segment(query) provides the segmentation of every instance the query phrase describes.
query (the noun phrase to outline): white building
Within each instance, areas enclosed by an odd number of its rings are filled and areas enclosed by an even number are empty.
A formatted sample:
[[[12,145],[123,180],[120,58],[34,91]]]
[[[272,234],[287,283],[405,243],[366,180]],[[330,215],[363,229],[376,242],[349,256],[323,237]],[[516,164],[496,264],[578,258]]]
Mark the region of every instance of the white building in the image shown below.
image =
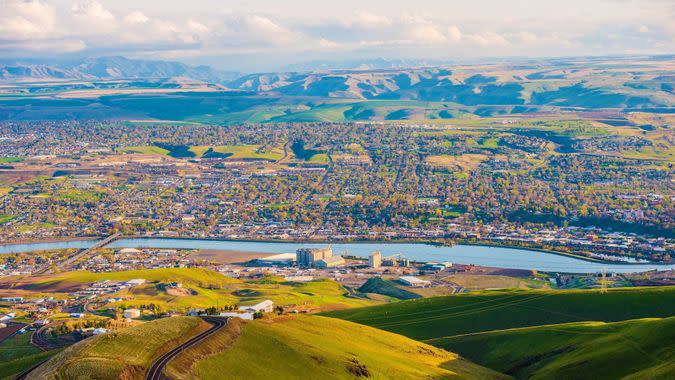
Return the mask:
[[[241,313],[233,312],[224,312],[219,314],[219,316],[223,317],[227,317],[238,318],[245,320],[253,320],[254,316],[253,312],[245,312]]]
[[[123,248],[119,250],[118,253],[123,254],[138,254],[142,253],[142,251],[135,248]]]
[[[269,300],[265,300],[257,304],[248,306],[242,306],[238,309],[241,311],[260,312],[258,311],[265,312],[272,312],[274,306],[273,301]]]
[[[430,281],[423,280],[413,276],[403,276],[399,278],[399,281],[405,285],[413,287],[427,287],[431,285]]]
[[[126,285],[130,287],[137,286],[144,284],[146,281],[143,279],[133,279],[126,282]]]
[[[140,317],[141,313],[140,310],[136,309],[127,309],[123,311],[123,316],[126,320],[126,318],[136,318]]]
[[[92,331],[93,335],[99,335],[104,334],[108,332],[108,330],[104,328],[97,328]]]

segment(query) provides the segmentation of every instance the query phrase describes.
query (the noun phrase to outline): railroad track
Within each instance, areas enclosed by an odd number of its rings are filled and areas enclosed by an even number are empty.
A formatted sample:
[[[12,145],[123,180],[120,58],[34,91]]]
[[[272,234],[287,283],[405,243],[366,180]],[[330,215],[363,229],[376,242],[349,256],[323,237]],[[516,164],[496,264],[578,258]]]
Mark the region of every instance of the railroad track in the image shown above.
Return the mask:
[[[162,373],[163,370],[170,361],[187,349],[201,342],[222,328],[227,325],[227,319],[220,317],[202,317],[203,320],[211,324],[211,328],[191,338],[187,341],[168,352],[163,355],[152,364],[147,373],[145,379],[148,380],[163,380],[167,378]]]

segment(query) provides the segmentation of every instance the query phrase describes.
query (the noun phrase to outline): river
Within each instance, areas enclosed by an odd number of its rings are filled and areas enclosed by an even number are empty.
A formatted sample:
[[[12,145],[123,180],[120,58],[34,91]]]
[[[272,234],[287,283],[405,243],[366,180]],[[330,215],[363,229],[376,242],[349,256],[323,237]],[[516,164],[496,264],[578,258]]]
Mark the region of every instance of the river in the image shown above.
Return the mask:
[[[401,253],[409,259],[417,261],[446,261],[463,264],[472,264],[502,268],[574,273],[595,273],[603,270],[620,273],[641,272],[657,269],[661,270],[675,269],[675,265],[597,263],[545,252],[523,249],[466,245],[459,245],[451,247],[430,245],[421,243],[379,243],[340,243],[332,244],[335,254],[346,254],[366,258],[373,250],[378,250],[385,256]],[[112,248],[121,248],[125,247],[144,248],[209,249],[257,252],[282,253],[290,253],[301,247],[325,247],[327,244],[308,243],[232,241],[187,239],[145,238],[119,239],[105,247]],[[70,248],[86,248],[96,244],[95,240],[21,244],[0,246],[0,254],[9,253]]]

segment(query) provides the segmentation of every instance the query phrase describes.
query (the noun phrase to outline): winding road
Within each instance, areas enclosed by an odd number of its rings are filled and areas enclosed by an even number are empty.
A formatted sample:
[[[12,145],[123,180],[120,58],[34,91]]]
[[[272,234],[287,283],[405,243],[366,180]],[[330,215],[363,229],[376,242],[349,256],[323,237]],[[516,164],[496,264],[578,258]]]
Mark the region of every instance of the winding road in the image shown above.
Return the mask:
[[[227,325],[227,318],[219,317],[213,317],[203,316],[202,319],[212,325],[211,328],[195,336],[163,355],[153,363],[145,377],[146,380],[163,380],[168,378],[162,374],[163,370],[170,361],[187,349],[199,343]]]

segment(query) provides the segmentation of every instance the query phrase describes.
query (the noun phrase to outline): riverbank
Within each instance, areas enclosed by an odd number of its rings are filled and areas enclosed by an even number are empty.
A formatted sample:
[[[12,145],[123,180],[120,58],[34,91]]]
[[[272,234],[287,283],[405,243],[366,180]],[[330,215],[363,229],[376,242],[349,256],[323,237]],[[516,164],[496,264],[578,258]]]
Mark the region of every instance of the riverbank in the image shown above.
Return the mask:
[[[40,239],[31,239],[21,240],[6,242],[0,242],[0,247],[5,246],[36,244],[61,243],[73,242],[84,241],[94,241],[99,240],[105,238],[101,236],[90,236],[88,237],[64,237],[60,238]]]
[[[157,239],[187,241],[194,240],[221,242],[279,243],[298,244],[412,244],[422,244],[439,247],[447,246],[435,239],[422,239],[418,238],[412,239],[370,240],[361,239],[343,240],[336,240],[318,239],[314,240],[300,239],[239,239],[211,237],[162,236],[155,235],[151,236],[143,235],[128,235],[119,237],[114,240],[129,239]],[[568,252],[532,247],[496,243],[489,241],[480,241],[460,239],[453,241],[454,245],[461,245],[513,249],[546,253],[575,259],[597,264],[618,265],[668,265],[673,263],[655,262],[635,262],[604,260]],[[23,242],[0,243],[0,247],[17,245],[34,244],[62,243],[99,240],[106,237],[100,236],[96,237],[70,237],[40,240],[27,240]]]

